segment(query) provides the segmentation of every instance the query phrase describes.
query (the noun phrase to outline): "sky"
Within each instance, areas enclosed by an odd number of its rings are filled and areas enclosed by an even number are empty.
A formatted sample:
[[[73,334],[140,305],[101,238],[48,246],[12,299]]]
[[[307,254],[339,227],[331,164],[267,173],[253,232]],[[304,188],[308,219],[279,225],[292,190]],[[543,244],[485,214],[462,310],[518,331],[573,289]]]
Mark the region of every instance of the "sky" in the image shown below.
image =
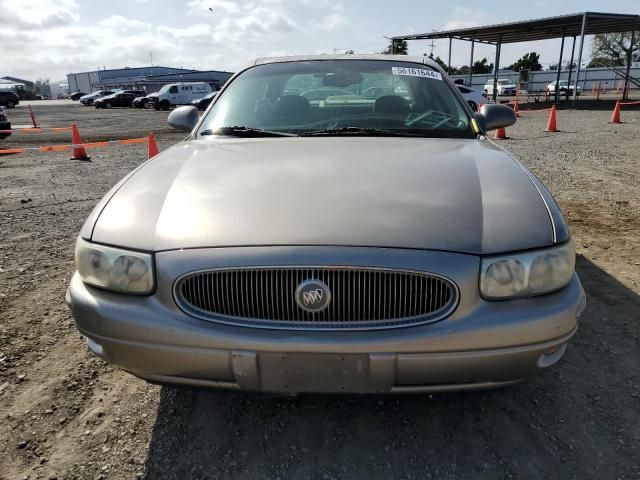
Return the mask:
[[[400,1],[358,0],[182,0],[0,0],[0,77],[8,75],[31,80],[46,78],[56,81],[65,80],[67,73],[101,69],[153,65],[233,71],[257,57],[293,54],[340,53],[352,48],[356,53],[376,53],[384,49],[388,43],[384,36],[407,34],[498,23],[586,11],[639,14],[640,8],[638,0],[618,0],[608,8],[602,1],[518,0],[488,2],[407,0]],[[507,45],[502,48],[501,65],[507,66],[525,53],[532,51],[540,52],[543,65],[557,62],[560,39],[539,42]],[[469,62],[469,42],[455,41],[452,51],[452,65],[463,65]],[[409,41],[409,53],[421,55],[432,51],[431,41]],[[494,60],[494,46],[476,45],[475,58],[488,57],[491,64]],[[434,42],[433,53],[446,60],[448,53],[448,40]],[[570,42],[566,42],[565,59],[570,55]],[[586,42],[585,55],[588,60],[590,41]]]

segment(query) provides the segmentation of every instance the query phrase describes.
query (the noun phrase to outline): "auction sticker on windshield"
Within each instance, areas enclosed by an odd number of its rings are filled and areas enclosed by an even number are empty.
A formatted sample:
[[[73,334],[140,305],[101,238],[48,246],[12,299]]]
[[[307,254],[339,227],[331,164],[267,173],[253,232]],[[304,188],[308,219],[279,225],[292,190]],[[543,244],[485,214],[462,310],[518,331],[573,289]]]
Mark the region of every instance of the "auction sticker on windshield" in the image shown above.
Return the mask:
[[[442,80],[441,73],[426,69],[403,67],[392,67],[392,75],[414,76],[434,79],[438,80]]]

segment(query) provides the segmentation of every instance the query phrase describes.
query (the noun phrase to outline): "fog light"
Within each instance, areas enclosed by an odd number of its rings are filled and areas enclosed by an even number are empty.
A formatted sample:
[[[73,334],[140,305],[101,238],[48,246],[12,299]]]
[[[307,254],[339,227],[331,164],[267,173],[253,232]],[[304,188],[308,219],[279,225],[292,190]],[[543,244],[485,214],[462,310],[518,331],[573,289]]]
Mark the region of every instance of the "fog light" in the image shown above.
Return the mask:
[[[102,346],[96,342],[89,338],[85,337],[88,347],[93,353],[99,356],[102,356],[104,351]]]
[[[558,362],[561,358],[565,352],[567,347],[567,343],[564,343],[556,347],[551,348],[538,358],[537,365],[540,368],[546,368]]]

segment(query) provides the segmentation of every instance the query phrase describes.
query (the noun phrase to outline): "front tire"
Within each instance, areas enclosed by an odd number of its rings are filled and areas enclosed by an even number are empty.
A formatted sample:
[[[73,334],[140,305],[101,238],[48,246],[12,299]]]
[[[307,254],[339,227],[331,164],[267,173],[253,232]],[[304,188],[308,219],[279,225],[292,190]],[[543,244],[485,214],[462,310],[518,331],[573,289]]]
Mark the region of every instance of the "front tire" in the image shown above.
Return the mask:
[[[105,108],[110,109],[112,108],[112,104],[110,103],[106,103],[105,106]]]
[[[9,109],[15,108],[15,103],[12,101],[8,101],[6,106],[8,107],[6,108],[11,108]]]
[[[169,101],[165,100],[163,100],[160,104],[160,106],[163,111],[167,111],[170,109],[170,105]]]

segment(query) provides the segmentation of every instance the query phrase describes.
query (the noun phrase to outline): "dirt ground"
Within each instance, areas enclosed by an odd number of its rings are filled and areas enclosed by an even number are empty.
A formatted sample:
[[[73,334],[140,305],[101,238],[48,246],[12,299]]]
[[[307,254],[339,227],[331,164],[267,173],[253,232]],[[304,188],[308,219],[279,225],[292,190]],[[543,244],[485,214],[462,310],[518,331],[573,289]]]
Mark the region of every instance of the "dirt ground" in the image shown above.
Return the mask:
[[[473,478],[576,479],[639,479],[640,471],[640,108],[624,107],[622,125],[609,125],[610,106],[592,111],[559,111],[559,134],[544,133],[547,113],[525,112],[502,145],[525,162],[553,192],[567,217],[579,251],[577,268],[588,296],[588,309],[562,363],[519,386],[503,390],[456,394],[396,396],[278,396],[178,389],[150,385],[103,363],[88,352],[64,303],[64,293],[73,270],[73,251],[76,234],[95,203],[115,182],[147,157],[142,145],[121,146],[92,150],[92,162],[69,161],[67,153],[0,156],[0,479],[218,479],[469,479]],[[38,118],[44,126],[65,126],[76,120],[84,141],[139,137],[154,129],[161,150],[184,136],[166,127],[166,112],[130,110],[97,110],[70,103],[33,104]],[[0,147],[68,143],[68,134],[29,135],[22,133],[1,142]],[[15,126],[29,123],[26,108],[22,106],[8,112]]]

